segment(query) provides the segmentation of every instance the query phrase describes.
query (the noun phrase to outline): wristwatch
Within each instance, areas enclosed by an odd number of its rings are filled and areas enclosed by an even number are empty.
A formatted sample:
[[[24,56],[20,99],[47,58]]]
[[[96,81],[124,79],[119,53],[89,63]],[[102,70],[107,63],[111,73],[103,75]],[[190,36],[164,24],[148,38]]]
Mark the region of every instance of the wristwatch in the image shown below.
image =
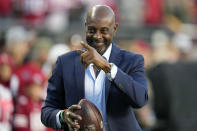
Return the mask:
[[[111,63],[109,63],[111,68],[110,72],[106,73],[106,77],[111,81],[116,77],[111,73],[115,71],[115,76],[117,72],[117,66],[116,68],[115,64]]]

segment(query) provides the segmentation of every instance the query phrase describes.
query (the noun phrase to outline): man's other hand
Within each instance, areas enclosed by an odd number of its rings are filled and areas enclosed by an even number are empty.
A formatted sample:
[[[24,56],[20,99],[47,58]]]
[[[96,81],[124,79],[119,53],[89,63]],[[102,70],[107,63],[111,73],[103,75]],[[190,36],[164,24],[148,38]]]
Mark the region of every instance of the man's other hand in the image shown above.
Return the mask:
[[[79,105],[72,105],[72,106],[68,108],[68,109],[63,111],[63,122],[65,122],[68,126],[70,129],[75,129],[75,128],[79,129],[80,127],[78,123],[76,122],[83,119],[82,118],[81,116],[74,113],[73,111],[76,110],[80,110],[81,108],[81,106]]]

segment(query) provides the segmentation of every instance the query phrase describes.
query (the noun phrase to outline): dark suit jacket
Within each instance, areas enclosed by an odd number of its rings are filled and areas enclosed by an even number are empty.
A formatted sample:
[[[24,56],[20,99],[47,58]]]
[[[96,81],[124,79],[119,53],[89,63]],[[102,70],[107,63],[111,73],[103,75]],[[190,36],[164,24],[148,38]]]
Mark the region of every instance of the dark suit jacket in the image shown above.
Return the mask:
[[[139,108],[146,104],[148,99],[148,95],[147,84],[145,77],[144,68],[144,60],[142,56],[137,54],[122,50],[113,44],[112,47],[112,51],[110,56],[109,61],[115,64],[118,68],[118,70],[115,79],[111,82],[106,78],[105,86],[106,90],[106,97],[107,117],[109,125],[111,131],[140,131],[141,129],[138,124],[134,115],[133,108]],[[47,97],[45,101],[44,107],[42,108],[41,119],[43,123],[47,126],[52,128],[57,129],[56,120],[56,115],[59,111],[79,102],[80,99],[84,98],[84,82],[85,70],[83,66],[80,61],[80,55],[75,51],[63,55],[58,58],[57,62],[52,74],[51,78],[49,79],[49,83],[47,91]]]

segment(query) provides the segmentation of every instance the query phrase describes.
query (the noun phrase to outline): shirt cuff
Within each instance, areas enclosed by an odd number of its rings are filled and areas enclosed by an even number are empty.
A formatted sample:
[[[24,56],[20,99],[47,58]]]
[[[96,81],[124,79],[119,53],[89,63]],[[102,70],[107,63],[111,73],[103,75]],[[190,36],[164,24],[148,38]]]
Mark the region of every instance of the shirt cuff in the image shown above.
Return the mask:
[[[61,112],[61,109],[56,115],[56,123],[58,128],[61,129],[61,124],[59,118],[59,116]]]
[[[115,64],[111,63],[110,62],[111,68],[111,69],[109,73],[106,73],[107,78],[111,81],[114,79],[117,73],[118,68],[117,67]]]

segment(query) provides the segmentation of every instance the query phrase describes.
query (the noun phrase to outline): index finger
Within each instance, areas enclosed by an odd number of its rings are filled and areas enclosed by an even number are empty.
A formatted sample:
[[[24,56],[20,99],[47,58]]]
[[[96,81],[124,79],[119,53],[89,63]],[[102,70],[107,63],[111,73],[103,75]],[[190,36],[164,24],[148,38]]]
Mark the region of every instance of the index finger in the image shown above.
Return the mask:
[[[83,47],[88,50],[91,48],[89,45],[82,41],[80,42]]]
[[[81,109],[81,106],[79,105],[73,105],[70,107],[68,108],[73,111],[73,110],[77,110]]]

